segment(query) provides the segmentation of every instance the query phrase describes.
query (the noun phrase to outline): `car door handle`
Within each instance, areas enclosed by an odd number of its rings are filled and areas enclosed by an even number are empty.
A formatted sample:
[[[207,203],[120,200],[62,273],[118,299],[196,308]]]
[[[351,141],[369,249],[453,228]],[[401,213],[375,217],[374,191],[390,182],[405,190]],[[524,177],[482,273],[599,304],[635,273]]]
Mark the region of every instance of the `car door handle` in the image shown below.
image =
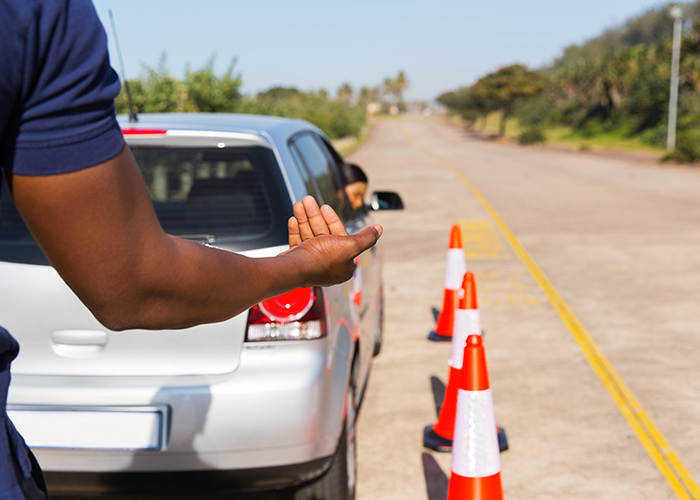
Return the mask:
[[[108,336],[105,331],[93,330],[54,330],[50,336],[52,350],[57,354],[64,357],[73,358],[80,358],[91,357],[100,353],[106,347],[108,340]]]

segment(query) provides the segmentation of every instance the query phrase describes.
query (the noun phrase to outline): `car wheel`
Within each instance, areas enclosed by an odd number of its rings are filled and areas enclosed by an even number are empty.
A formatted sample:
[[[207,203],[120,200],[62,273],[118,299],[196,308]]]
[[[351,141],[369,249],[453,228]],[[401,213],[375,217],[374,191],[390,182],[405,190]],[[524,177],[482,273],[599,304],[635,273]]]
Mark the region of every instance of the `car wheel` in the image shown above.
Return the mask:
[[[346,397],[347,409],[343,433],[329,469],[325,474],[312,483],[301,487],[295,494],[294,500],[355,500],[356,476],[356,392],[353,374],[351,375]]]

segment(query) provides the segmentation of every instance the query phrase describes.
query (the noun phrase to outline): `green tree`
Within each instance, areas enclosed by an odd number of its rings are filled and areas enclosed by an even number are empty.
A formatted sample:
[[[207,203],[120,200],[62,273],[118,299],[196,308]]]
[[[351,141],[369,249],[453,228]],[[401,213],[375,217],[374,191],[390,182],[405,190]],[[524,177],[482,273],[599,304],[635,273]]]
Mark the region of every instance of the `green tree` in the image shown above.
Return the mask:
[[[240,73],[234,74],[237,59],[233,58],[224,74],[219,78],[214,71],[216,54],[213,54],[203,68],[193,71],[188,67],[186,71],[184,84],[186,89],[187,99],[192,111],[209,112],[236,112],[242,97],[240,90],[242,79]]]
[[[354,91],[350,83],[346,82],[339,87],[337,94],[337,100],[344,103],[349,104],[354,101]]]
[[[381,88],[383,95],[390,98],[390,103],[397,106],[400,111],[405,111],[405,104],[403,96],[404,92],[409,88],[410,83],[404,71],[399,71],[396,77],[394,78],[387,77],[383,82]]]
[[[144,65],[140,77],[129,82],[135,113],[178,112],[232,112],[236,111],[242,99],[240,88],[242,84],[241,74],[234,74],[236,60],[233,59],[226,72],[220,77],[214,73],[215,55],[214,53],[202,69],[193,71],[187,68],[184,80],[175,79],[167,70],[167,54],[163,51],[158,65],[154,68]],[[127,96],[122,91],[115,101],[118,114],[128,112]]]
[[[474,93],[472,88],[464,87],[452,92],[447,92],[435,99],[441,104],[448,108],[451,112],[460,116],[467,124],[471,129],[480,117],[485,127],[487,115],[496,110],[491,101],[483,97],[477,98]]]
[[[290,99],[298,97],[302,94],[298,89],[290,87],[278,87],[273,87],[264,92],[259,93],[258,96],[260,98],[269,99],[274,101],[277,100]]]
[[[362,87],[359,92],[357,99],[358,103],[366,110],[367,105],[371,103],[378,103],[381,99],[381,92],[380,87],[376,86],[374,87]]]
[[[471,89],[471,98],[478,102],[488,102],[490,107],[501,112],[501,119],[499,129],[499,137],[504,135],[506,123],[518,99],[532,97],[539,94],[545,89],[547,82],[543,75],[539,72],[529,70],[524,66],[518,64],[501,68],[495,72],[481,78]]]
[[[275,87],[260,93],[253,98],[244,100],[241,104],[240,112],[305,119],[319,127],[332,139],[350,136],[359,136],[366,119],[365,109],[359,105],[348,104],[328,97],[327,93],[319,91],[313,92],[302,92],[294,88]]]
[[[324,89],[307,93],[291,87],[273,87],[252,97],[243,96],[240,91],[243,77],[235,71],[236,59],[232,60],[227,70],[219,77],[215,72],[215,53],[202,68],[194,71],[187,67],[184,80],[179,80],[170,75],[167,69],[167,57],[164,52],[156,69],[144,65],[140,77],[129,82],[136,113],[177,111],[184,112],[238,112],[307,119],[316,125],[332,138],[359,136],[367,117],[363,106],[332,99]],[[128,111],[126,96],[122,92],[116,100],[117,111],[124,114]]]
[[[142,66],[142,77],[129,82],[133,105],[136,113],[150,113],[178,111],[180,106],[183,102],[182,95],[182,84],[170,75],[167,66],[167,53],[163,52],[157,67]],[[123,91],[115,101],[118,114],[128,112],[127,100]]]

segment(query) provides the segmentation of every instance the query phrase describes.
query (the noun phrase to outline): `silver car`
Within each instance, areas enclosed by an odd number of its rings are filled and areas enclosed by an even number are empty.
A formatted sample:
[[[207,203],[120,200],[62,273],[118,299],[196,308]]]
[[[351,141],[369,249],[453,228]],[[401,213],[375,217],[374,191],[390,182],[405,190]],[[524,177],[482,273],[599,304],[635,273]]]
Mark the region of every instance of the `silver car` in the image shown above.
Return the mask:
[[[381,345],[382,323],[381,244],[360,256],[353,281],[333,287],[299,289],[265,301],[229,321],[181,330],[111,332],[98,323],[50,266],[20,219],[7,193],[3,193],[0,215],[0,317],[3,325],[20,341],[21,351],[13,366],[7,413],[33,449],[44,471],[52,494],[113,492],[175,494],[194,488],[200,493],[297,487],[296,498],[354,498],[355,479],[355,420],[372,362]],[[321,131],[306,121],[261,116],[209,114],[142,114],[138,123],[119,120],[126,139],[140,167],[162,226],[170,234],[254,257],[274,256],[288,248],[286,223],[294,202],[308,194],[336,209],[351,234],[371,225],[367,210],[353,211],[346,198],[338,168],[342,160]],[[374,208],[400,208],[400,198],[392,193],[374,193]]]

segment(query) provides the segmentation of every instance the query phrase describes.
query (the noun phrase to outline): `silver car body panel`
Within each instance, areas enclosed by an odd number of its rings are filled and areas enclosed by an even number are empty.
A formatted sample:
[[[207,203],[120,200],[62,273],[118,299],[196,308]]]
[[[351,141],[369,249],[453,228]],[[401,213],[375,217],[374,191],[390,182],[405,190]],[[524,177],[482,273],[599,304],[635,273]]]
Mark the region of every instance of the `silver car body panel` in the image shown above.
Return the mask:
[[[152,331],[141,330],[111,331],[102,326],[75,295],[52,267],[0,262],[0,300],[3,324],[18,340],[22,348],[12,367],[13,376],[28,374],[54,376],[113,376],[196,375],[229,373],[237,369],[245,333],[247,312],[224,322],[202,325],[187,329]],[[273,248],[240,253],[252,257],[275,256],[288,247]],[[39,313],[33,310],[37,304],[41,304]],[[103,339],[94,338],[100,333],[104,335]]]
[[[0,317],[5,327],[20,340],[21,353],[13,365],[13,378],[8,397],[8,408],[89,411],[97,407],[168,407],[168,439],[160,451],[64,449],[36,448],[35,453],[44,471],[87,472],[220,470],[263,468],[305,463],[334,454],[343,427],[345,395],[353,356],[360,355],[359,387],[363,388],[368,378],[379,315],[377,302],[380,280],[380,251],[374,249],[359,257],[363,297],[360,305],[353,302],[353,282],[322,289],[326,300],[328,336],[315,340],[244,343],[247,312],[225,322],[176,331],[107,331],[97,322],[51,267],[0,262]],[[292,202],[308,194],[289,150],[288,140],[299,132],[323,133],[306,121],[244,115],[164,114],[140,116],[138,125],[119,118],[123,128],[167,129],[167,134],[127,135],[128,144],[227,147],[252,144],[270,148],[278,161]],[[275,256],[288,247],[262,248],[242,253],[252,257]],[[366,217],[348,227],[351,233],[365,228],[372,220]]]
[[[103,405],[118,406],[147,406],[164,405],[171,409],[169,440],[164,451],[155,452],[91,450],[34,450],[44,470],[97,472],[126,471],[245,469],[307,462],[334,453],[340,431],[335,423],[342,423],[344,396],[349,360],[343,356],[330,360],[330,342],[336,342],[335,351],[349,353],[352,341],[349,331],[337,330],[330,338],[313,341],[268,343],[264,345],[246,345],[241,355],[240,368],[231,374],[205,377],[59,377],[18,376],[13,379],[9,408],[20,407],[26,410],[41,400],[43,406],[81,410]]]

